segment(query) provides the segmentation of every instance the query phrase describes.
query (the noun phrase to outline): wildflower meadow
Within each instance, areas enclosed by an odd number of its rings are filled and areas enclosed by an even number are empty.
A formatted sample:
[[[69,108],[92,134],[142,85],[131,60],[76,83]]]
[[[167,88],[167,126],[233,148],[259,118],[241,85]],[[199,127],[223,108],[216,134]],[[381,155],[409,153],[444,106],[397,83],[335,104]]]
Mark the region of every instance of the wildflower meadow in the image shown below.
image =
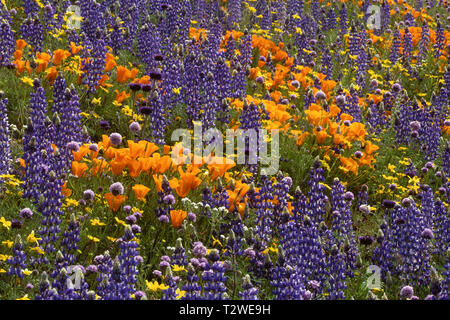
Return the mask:
[[[0,0],[0,300],[449,300],[450,272],[450,1],[443,0]]]

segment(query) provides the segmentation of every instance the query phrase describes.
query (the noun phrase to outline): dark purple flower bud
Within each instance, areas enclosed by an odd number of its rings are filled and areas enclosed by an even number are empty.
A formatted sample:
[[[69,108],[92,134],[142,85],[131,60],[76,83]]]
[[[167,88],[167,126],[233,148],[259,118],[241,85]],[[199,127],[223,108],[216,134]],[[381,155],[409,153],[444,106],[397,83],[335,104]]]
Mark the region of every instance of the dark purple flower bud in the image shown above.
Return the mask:
[[[90,189],[88,189],[83,192],[83,199],[87,201],[93,201],[93,200],[95,196],[95,192]]]
[[[354,154],[355,157],[359,159],[362,158],[363,154],[361,151],[356,151]]]
[[[402,88],[402,87],[399,83],[395,83],[394,85],[393,83],[392,90],[395,94],[396,93],[400,92]]]
[[[128,223],[132,224],[136,223],[136,217],[134,215],[130,215],[125,218],[125,219]]]
[[[110,127],[110,125],[108,121],[106,120],[100,120],[99,123],[100,127],[104,130],[108,130]]]
[[[336,103],[337,105],[341,105],[345,104],[346,100],[345,96],[343,95],[338,95],[336,98]]]
[[[130,90],[135,91],[139,91],[141,88],[141,84],[137,83],[130,83],[129,86]]]
[[[90,144],[89,146],[89,150],[93,152],[97,152],[99,151],[98,146],[97,144]]]
[[[170,263],[166,261],[161,261],[159,265],[160,269],[164,270],[170,266]]]
[[[411,206],[412,205],[412,201],[411,198],[404,198],[402,201],[402,206],[407,207]]]
[[[326,99],[326,97],[325,93],[321,90],[320,90],[316,92],[315,97],[316,100],[322,100]]]
[[[413,138],[417,138],[419,135],[418,131],[412,131],[411,134],[412,139]]]
[[[354,194],[352,192],[348,191],[344,194],[344,199],[347,201],[353,201],[354,197]]]
[[[257,83],[262,84],[264,83],[264,78],[262,76],[258,76],[255,80]]]
[[[132,207],[129,205],[125,205],[123,208],[124,212],[127,213],[131,212]]]
[[[135,224],[134,223],[131,227],[133,233],[136,234],[141,233],[141,227],[139,225]]]
[[[117,146],[121,144],[122,142],[122,136],[118,133],[112,133],[109,137],[112,145],[115,146]]]
[[[297,89],[300,87],[300,84],[298,80],[295,80],[291,81],[290,85],[291,83],[291,87],[292,86]]]
[[[384,201],[383,199],[382,205],[387,208],[394,208],[396,204],[395,201],[391,200],[389,200],[385,199]]]
[[[19,220],[15,219],[11,219],[11,227],[14,229],[20,229],[22,226],[22,222]]]
[[[428,228],[426,228],[422,231],[421,235],[423,238],[428,240],[433,239],[434,235],[432,230]]]
[[[196,216],[193,212],[189,212],[187,215],[187,219],[190,221],[195,222],[196,220]]]
[[[98,269],[96,265],[89,265],[86,270],[88,271],[86,272],[93,273],[97,273],[98,271]]]
[[[158,270],[154,270],[152,273],[154,277],[159,278],[163,277],[162,276],[162,272]]]
[[[146,297],[146,294],[142,291],[136,291],[134,294],[136,300],[140,300],[145,297]]]
[[[139,110],[141,114],[148,115],[150,115],[152,113],[152,109],[150,107],[146,106],[142,106]]]
[[[169,217],[166,215],[161,215],[158,219],[160,222],[165,223],[169,223]]]
[[[122,184],[123,183],[117,182],[115,183],[114,183],[109,187],[109,191],[115,196],[120,195],[122,195],[124,191],[124,188]]]
[[[410,126],[413,131],[417,131],[420,130],[421,126],[420,122],[416,121],[412,121],[411,123],[410,121]]]
[[[410,286],[405,286],[401,289],[400,293],[400,297],[402,298],[411,299],[414,293],[414,291],[412,287]]]
[[[173,195],[171,194],[164,196],[163,200],[165,204],[168,204],[173,205],[175,203],[175,199]]]
[[[29,208],[25,208],[21,210],[19,214],[21,216],[19,217],[30,219],[32,218],[33,214],[32,210]]]
[[[78,142],[72,141],[68,143],[67,142],[66,148],[70,151],[77,152],[79,150],[79,146]]]
[[[130,131],[136,134],[140,133],[141,127],[138,122],[132,122],[129,126]]]
[[[395,183],[391,183],[389,186],[389,188],[391,191],[395,191],[397,188],[397,187]]]

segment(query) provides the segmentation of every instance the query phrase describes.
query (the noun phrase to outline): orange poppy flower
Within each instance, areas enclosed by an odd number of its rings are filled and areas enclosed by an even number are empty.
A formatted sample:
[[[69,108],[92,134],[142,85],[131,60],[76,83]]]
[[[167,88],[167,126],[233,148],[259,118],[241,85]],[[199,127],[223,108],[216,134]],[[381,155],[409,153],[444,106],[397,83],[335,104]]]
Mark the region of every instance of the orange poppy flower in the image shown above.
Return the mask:
[[[17,41],[16,39],[16,46],[17,50],[22,50],[27,46],[27,42],[26,41],[22,39],[18,39]]]
[[[182,170],[180,166],[179,168],[180,175],[181,177],[179,181],[178,180],[178,185],[176,189],[178,196],[182,198],[186,197],[191,190],[195,190],[200,184],[202,180],[196,176],[196,173],[186,172],[185,174]]]
[[[110,53],[106,53],[105,71],[106,72],[110,72],[113,68],[117,66],[117,64],[114,55]]]
[[[171,222],[173,227],[175,228],[179,228],[187,216],[187,212],[183,210],[172,210],[170,213]]]
[[[55,80],[58,74],[58,71],[56,67],[54,66],[49,68],[45,71],[46,73],[46,79],[51,83],[53,83]]]
[[[137,184],[132,187],[133,192],[134,190],[135,195],[138,200],[146,201],[145,197],[151,189],[141,184]]]
[[[77,45],[73,42],[70,43],[70,48],[73,55],[76,55],[80,50],[81,52],[82,47],[81,45],[79,46],[75,46]]]
[[[82,177],[88,169],[88,167],[86,163],[82,163],[77,161],[73,161],[72,164],[72,172],[75,176],[80,177]]]
[[[72,194],[72,190],[68,188],[67,187],[67,181],[65,181],[61,188],[61,193],[62,191],[63,196],[68,197],[70,197]]]
[[[36,69],[36,72],[41,72],[45,70],[50,62],[51,58],[51,57],[49,54],[40,52],[37,52],[35,61],[38,65]]]
[[[60,65],[63,60],[71,56],[71,54],[69,51],[61,49],[58,49],[53,52],[53,64],[56,66]]]
[[[119,209],[122,204],[127,198],[127,196],[123,195],[118,195],[116,196],[111,193],[106,193],[104,196],[108,203],[110,209],[114,212],[115,212]]]
[[[126,93],[126,91],[119,92],[117,89],[115,90],[116,96],[115,100],[117,103],[121,103],[125,100],[131,96],[131,95]]]

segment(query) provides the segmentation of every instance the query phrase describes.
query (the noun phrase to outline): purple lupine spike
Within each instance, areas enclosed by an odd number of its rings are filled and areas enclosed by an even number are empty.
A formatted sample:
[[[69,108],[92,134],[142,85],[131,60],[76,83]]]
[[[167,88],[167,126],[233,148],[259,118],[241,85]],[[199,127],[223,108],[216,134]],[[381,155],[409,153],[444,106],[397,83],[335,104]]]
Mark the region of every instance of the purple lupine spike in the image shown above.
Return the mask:
[[[46,135],[45,115],[47,111],[47,103],[44,90],[40,85],[39,79],[34,81],[34,86],[35,92],[30,93],[30,117],[23,141],[24,153],[23,159],[24,159],[26,165],[25,169],[24,198],[31,198],[35,203],[39,200],[41,192],[44,172],[47,165],[48,155],[52,153],[51,142],[45,139]]]
[[[169,287],[168,288],[164,290],[162,290],[162,296],[161,300],[176,300],[177,296],[176,290],[177,288],[177,284],[173,275],[172,272],[170,265],[166,267],[164,282],[164,284]]]
[[[7,67],[14,66],[11,64],[11,60],[14,50],[15,52],[15,44],[14,35],[8,20],[2,17],[1,10],[0,12],[0,67],[3,66]]]
[[[413,48],[412,39],[411,33],[410,33],[408,28],[406,28],[404,29],[403,42],[403,58],[406,64],[410,64],[409,63],[411,59],[412,53]]]
[[[219,261],[219,253],[217,249],[212,249],[208,257],[211,262],[207,265],[205,270],[202,273],[203,291],[203,295],[204,299],[209,300],[227,300],[225,283],[228,278],[224,275],[225,271],[224,264]]]
[[[402,280],[414,284],[428,284],[430,275],[430,239],[422,234],[426,228],[426,226],[423,213],[417,209],[415,202],[411,198],[406,198],[402,201],[403,207],[396,211],[397,215],[393,217],[396,224],[394,236],[395,249],[402,258],[402,262],[397,265],[397,269],[400,273],[399,275]]]
[[[436,58],[440,56],[441,54],[441,50],[443,50],[445,41],[444,32],[440,22],[438,20],[436,30],[436,42],[434,46],[434,55]]]
[[[351,96],[349,100],[349,107],[348,111],[351,116],[353,117],[353,122],[361,122],[362,120],[361,109],[359,103],[358,91],[354,88],[356,87],[351,86],[350,91]]]
[[[339,24],[340,22],[340,30],[341,34],[346,34],[348,31],[348,16],[347,9],[344,2],[342,5],[340,11],[339,10],[340,19]]]
[[[9,125],[7,111],[8,98],[3,98],[4,94],[1,90],[0,92],[0,175],[7,174],[9,173],[10,169],[11,158],[10,141]],[[0,178],[0,184],[2,181]]]
[[[327,79],[332,79],[333,68],[333,64],[332,57],[328,49],[324,52],[324,53],[322,57],[322,68],[325,70],[321,72],[327,75]]]
[[[228,20],[228,24],[230,29],[235,29],[235,25],[239,23],[241,20],[241,14],[242,0],[231,0],[229,1],[228,2],[228,11],[229,15]]]
[[[38,15],[29,16],[22,22],[21,29],[22,37],[31,47],[34,52],[38,52],[42,51],[43,40],[44,31]]]
[[[308,200],[308,208],[312,222],[318,225],[324,220],[326,212],[325,211],[325,205],[328,200],[324,193],[326,187],[321,184],[324,181],[323,170],[321,167],[320,161],[319,159],[315,159],[313,166],[310,171],[309,176],[309,181],[310,189],[307,194]]]
[[[95,93],[102,77],[103,72],[106,58],[106,53],[107,51],[105,43],[101,36],[100,32],[96,32],[96,39],[92,42],[85,40],[86,43],[82,51],[82,65],[81,69],[83,72],[82,79],[82,83],[84,86],[84,90],[89,93]]]
[[[107,250],[103,255],[96,256],[93,261],[96,266],[97,264],[98,271],[98,275],[96,279],[98,283],[97,290],[96,290],[101,299],[106,300],[110,300],[117,299],[117,293],[115,292],[116,288],[115,283],[112,279],[112,275],[114,266],[114,262],[111,257]]]
[[[117,17],[117,18],[113,20],[112,29],[110,36],[111,40],[111,44],[110,45],[113,50],[113,51],[116,55],[123,47],[124,41],[124,28],[121,22],[120,18]]]
[[[447,211],[442,201],[439,198],[434,204],[434,210],[433,223],[434,227],[433,231],[435,236],[435,242],[434,244],[435,248],[434,252],[439,254],[445,257],[447,247],[450,240],[450,218],[447,217]]]
[[[187,280],[183,285],[181,289],[187,293],[180,299],[183,300],[201,300],[201,293],[202,287],[198,284],[199,278],[196,273],[195,269],[191,263],[189,263],[187,267],[187,271],[186,280]]]
[[[400,53],[399,54],[399,50],[401,45],[401,38],[400,33],[398,29],[394,30],[393,39],[391,47],[391,52],[389,58],[390,61],[394,64],[398,61]]]
[[[421,61],[426,59],[430,41],[429,29],[428,24],[424,20],[422,27],[421,37],[420,40],[419,45],[418,62],[420,63],[423,62]]]
[[[442,158],[442,168],[446,176],[450,176],[450,144],[448,141],[444,146],[442,153],[441,160]]]
[[[24,270],[27,266],[26,261],[26,255],[24,251],[23,250],[23,246],[22,241],[20,235],[17,235],[13,245],[12,250],[13,255],[7,260],[7,262],[10,266],[6,274],[9,276],[13,276],[14,275],[22,279],[24,278]]]
[[[76,261],[76,256],[75,254],[78,249],[78,244],[80,240],[80,222],[76,219],[74,215],[72,215],[67,227],[67,230],[63,233],[61,241],[61,251],[63,255],[65,260],[67,260],[69,264],[73,265]]]
[[[177,238],[176,243],[175,249],[171,258],[171,261],[172,265],[185,266],[188,264],[186,252],[183,246],[182,242],[182,238]]]
[[[441,286],[441,291],[439,294],[439,299],[442,300],[449,300],[450,298],[450,249],[448,249],[446,253],[446,262],[444,268],[443,274],[444,278],[442,281]]]
[[[33,0],[23,0],[23,6],[25,15],[27,16],[31,14],[37,14],[39,11],[40,10],[38,4]]]
[[[258,298],[258,294],[259,290],[256,287],[255,288],[251,282],[250,275],[249,276],[248,274],[243,277],[242,282],[242,287],[243,291],[239,292],[239,296],[244,300],[259,300]]]
[[[333,223],[332,230],[335,236],[336,242],[339,247],[343,246],[345,251],[343,253],[345,261],[345,274],[349,276],[353,276],[353,271],[356,267],[356,261],[358,253],[354,232],[353,233],[352,213],[350,207],[351,206],[352,196],[345,192],[345,188],[339,180],[335,179],[332,188],[330,199],[332,212],[337,212],[337,214],[333,216]]]
[[[173,207],[172,207],[175,203],[175,198],[172,193],[172,190],[169,184],[169,182],[165,176],[163,176],[163,178],[161,186],[162,191],[158,191],[158,199],[157,201],[158,205],[155,210],[155,214],[158,219],[162,216],[170,217],[169,216],[171,211]]]
[[[52,289],[50,281],[49,281],[47,273],[44,271],[43,273],[42,271],[41,279],[39,287],[39,292],[40,293],[35,296],[35,300],[56,300],[58,299],[58,295],[57,291]]]
[[[130,295],[136,291],[135,285],[137,281],[137,276],[139,272],[138,266],[142,259],[139,255],[137,250],[138,246],[135,240],[135,237],[129,225],[125,226],[125,232],[120,242],[120,253],[118,259],[120,266],[121,278],[123,282],[120,287],[120,292],[123,299],[131,299]]]
[[[345,256],[340,251],[337,245],[334,244],[328,257],[327,262],[329,270],[330,276],[329,274],[328,282],[330,287],[328,293],[330,294],[326,297],[330,300],[346,299],[345,298],[344,290],[347,288],[345,281],[346,277],[346,269]]]
[[[43,201],[42,199],[38,205],[38,211],[42,214],[43,218],[41,222],[41,226],[39,230],[39,233],[42,237],[40,244],[46,252],[53,252],[57,249],[54,244],[59,238],[61,220],[61,216],[63,213],[61,209],[62,201],[61,187],[63,183],[56,177],[56,173],[54,171],[50,171],[44,174],[45,179],[43,180],[44,184],[42,195]]]
[[[391,18],[390,15],[390,6],[388,1],[383,1],[382,6],[382,12],[381,16],[382,22],[382,26],[384,30],[387,29],[390,23]]]

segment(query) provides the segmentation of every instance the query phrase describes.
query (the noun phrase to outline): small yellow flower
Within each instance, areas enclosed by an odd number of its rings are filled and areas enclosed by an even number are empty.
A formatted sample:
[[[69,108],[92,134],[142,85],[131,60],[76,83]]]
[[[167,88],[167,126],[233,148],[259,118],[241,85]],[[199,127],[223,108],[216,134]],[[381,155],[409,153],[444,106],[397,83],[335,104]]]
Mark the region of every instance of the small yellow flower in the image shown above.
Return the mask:
[[[11,248],[13,244],[13,241],[7,240],[3,241],[2,240],[2,244],[9,248]]]
[[[92,104],[100,105],[101,103],[101,97],[97,98],[93,98],[91,101]]]
[[[174,265],[173,264],[172,269],[175,272],[180,272],[182,271],[187,272],[186,268],[184,266]]]
[[[31,300],[28,298],[28,294],[26,294],[22,297],[15,300]]]
[[[37,246],[35,247],[30,248],[30,251],[33,251],[41,255],[44,255],[45,253],[45,252],[41,247]]]
[[[98,242],[101,240],[97,238],[90,235],[88,235],[88,239],[89,239],[94,242]]]
[[[0,223],[1,225],[9,230],[11,226],[11,222],[6,220],[4,217],[0,217]]]
[[[92,226],[105,226],[106,224],[102,222],[98,219],[94,218],[96,219],[91,219],[90,221]]]
[[[42,240],[42,238],[39,238],[35,237],[34,229],[27,237],[27,242],[31,243],[35,243],[38,244],[38,240]]]
[[[116,222],[121,225],[125,227],[128,225],[124,222],[124,221],[119,219],[116,217],[115,218]]]
[[[21,80],[23,83],[27,84],[32,87],[34,86],[33,81],[34,83],[34,80],[30,78],[25,76],[26,77],[22,77]]]

